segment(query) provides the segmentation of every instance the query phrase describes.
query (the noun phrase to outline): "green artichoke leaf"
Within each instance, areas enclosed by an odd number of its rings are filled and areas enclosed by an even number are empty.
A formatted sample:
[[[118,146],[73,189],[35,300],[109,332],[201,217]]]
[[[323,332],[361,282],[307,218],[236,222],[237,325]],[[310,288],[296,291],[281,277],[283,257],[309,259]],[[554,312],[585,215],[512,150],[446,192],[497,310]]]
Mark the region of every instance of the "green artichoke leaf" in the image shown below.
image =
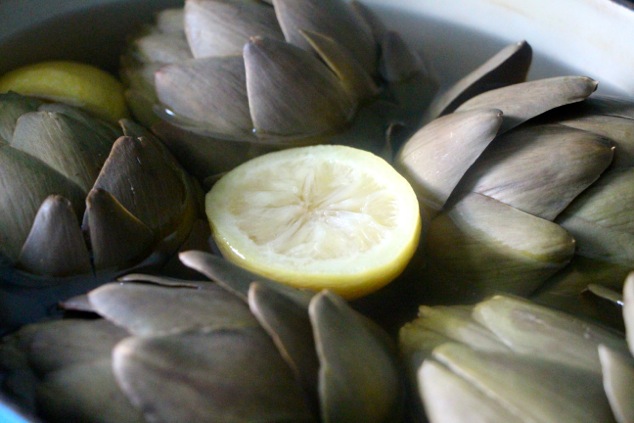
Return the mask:
[[[421,398],[424,402],[424,409],[430,423],[462,423],[467,421],[475,423],[523,423],[528,421],[523,415],[516,414],[502,402],[482,391],[468,381],[441,364],[433,360],[425,360],[417,375],[418,384]]]
[[[458,191],[473,191],[490,197],[523,211],[552,221],[583,191],[598,179],[612,161],[614,149],[611,142],[594,134],[558,125],[537,125],[521,127],[503,134],[490,144],[474,165],[466,174],[457,188]]]
[[[475,305],[473,317],[497,336],[499,340],[516,353],[547,360],[599,374],[601,370],[597,347],[602,344],[619,351],[627,353],[627,346],[621,336],[600,326],[581,319],[531,302],[527,300],[501,295],[497,295]]]
[[[123,327],[133,335],[144,337],[164,335],[190,331],[209,331],[257,326],[257,322],[243,301],[231,293],[216,285],[209,286],[205,289],[193,289],[189,287],[173,287],[136,283],[113,283],[104,285],[88,293],[89,301],[97,313],[117,325]]]
[[[562,422],[615,422],[614,418],[604,393],[600,375],[582,369],[529,356],[479,351],[460,344],[444,344],[434,350],[433,358],[465,380],[490,398],[495,400],[514,415],[521,416],[527,421]]]
[[[377,68],[378,58],[378,46],[370,27],[362,17],[358,15],[349,3],[336,0],[273,0],[273,4],[278,21],[287,42],[309,51],[311,50],[310,43],[302,36],[301,31],[308,31],[321,34],[334,40],[341,44],[348,52],[364,69],[373,70]]]
[[[480,194],[469,193],[433,219],[428,229],[426,250],[428,258],[423,274],[427,295],[442,302],[450,301],[454,303],[477,300],[494,293],[505,292],[520,295],[529,295],[547,279],[570,262],[575,252],[575,240],[557,224],[521,211]]]
[[[437,119],[424,126],[408,139],[396,155],[395,166],[410,182],[414,188],[421,204],[432,216],[441,209],[463,176],[495,137],[503,119],[500,110],[490,109],[451,114]]]
[[[42,104],[41,100],[34,98],[20,95],[14,92],[0,93],[0,144],[10,143],[13,136],[18,118],[26,113],[37,111]]]
[[[208,332],[191,332],[159,337],[142,338],[132,337],[120,342],[113,351],[113,367],[115,376],[124,393],[145,416],[153,421],[206,422],[282,421],[310,422],[316,420],[306,406],[302,392],[291,371],[266,332],[258,327]]]
[[[245,43],[253,36],[262,36],[281,40],[285,38],[277,21],[274,9],[270,6],[258,0],[240,0],[234,1],[212,0],[186,0],[184,10],[184,28],[188,42],[194,57],[198,59],[208,57],[233,55],[240,54]]]
[[[616,419],[620,423],[624,423],[634,421],[634,404],[631,399],[634,398],[634,359],[629,355],[624,355],[609,348],[604,345],[599,345],[599,354],[602,370],[604,388]]]
[[[388,350],[383,341],[373,335],[364,322],[347,304],[342,298],[325,291],[316,295],[311,302],[309,309],[310,318],[313,328],[320,365],[319,376],[319,389],[322,421],[327,422],[356,421],[373,422],[398,421],[404,387],[400,378],[395,359]]]
[[[84,237],[81,231],[79,221],[70,201],[58,195],[51,195],[43,202],[36,215],[30,232],[23,245],[16,265],[20,268],[39,275],[66,276],[90,273],[92,269],[91,260]]]
[[[120,422],[139,423],[145,422],[143,415],[134,407],[120,389],[114,377],[111,359],[105,359],[100,361],[69,366],[53,372],[49,373],[37,387],[37,401],[43,417],[52,421],[95,421],[96,415],[100,423],[116,423]]]
[[[438,117],[453,112],[463,103],[467,100],[489,90],[524,82],[532,61],[532,47],[525,41],[521,41],[506,46],[493,56],[435,97],[432,103],[425,113],[424,122],[429,122]]]
[[[495,108],[503,111],[505,118],[501,130],[503,132],[547,111],[564,105],[581,101],[588,97],[596,90],[598,83],[593,79],[582,76],[559,76],[546,78],[514,84],[484,92],[466,101],[459,106],[456,111],[470,110],[477,108]]]
[[[634,266],[634,212],[632,206],[634,202],[634,191],[632,187],[634,183],[634,167],[613,169],[604,173],[600,179],[575,199],[562,213],[555,221],[571,233],[578,242],[577,254],[592,258],[630,266]]]

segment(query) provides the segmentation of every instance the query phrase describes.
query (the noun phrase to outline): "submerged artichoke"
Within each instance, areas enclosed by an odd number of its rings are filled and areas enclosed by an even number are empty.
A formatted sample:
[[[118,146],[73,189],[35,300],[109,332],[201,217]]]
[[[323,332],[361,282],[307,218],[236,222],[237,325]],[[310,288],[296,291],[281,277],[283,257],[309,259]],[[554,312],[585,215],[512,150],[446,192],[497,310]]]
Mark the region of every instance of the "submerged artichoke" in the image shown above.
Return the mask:
[[[622,335],[565,313],[534,304],[529,301],[502,295],[491,297],[472,306],[421,306],[419,316],[401,329],[399,342],[408,370],[415,399],[419,397],[418,420],[426,415],[430,423],[475,421],[498,422],[630,422],[634,417],[634,408],[631,401],[634,390],[634,347],[631,342],[634,277],[632,272],[625,286],[624,318],[628,331],[629,347]]]
[[[385,29],[369,9],[359,3],[336,0],[277,0],[270,2],[255,0],[187,0],[183,9],[166,10],[158,16],[156,25],[132,41],[123,61],[122,76],[128,87],[127,95],[135,115],[164,138],[172,150],[195,175],[203,178],[229,169],[249,158],[277,148],[324,142],[354,143],[356,139],[364,139],[365,147],[379,149],[384,146],[390,127],[397,124],[416,125],[427,103],[436,91],[436,85],[417,53],[410,49],[397,33]]]
[[[0,94],[0,255],[2,259],[0,309],[3,326],[13,324],[13,319],[25,319],[32,311],[29,306],[21,310],[21,290],[26,289],[32,297],[31,306],[40,302],[39,309],[49,307],[56,299],[41,297],[42,293],[26,287],[42,287],[71,281],[112,278],[114,273],[141,264],[155,264],[174,252],[187,236],[199,211],[200,192],[193,181],[155,137],[133,122],[123,119],[119,128],[99,120],[78,109],[61,104],[49,103],[12,93]]]
[[[419,276],[426,301],[450,303],[472,302],[494,293],[505,292],[523,296],[534,295],[539,301],[600,317],[589,307],[582,305],[581,294],[592,282],[620,291],[626,274],[634,267],[634,190],[634,163],[632,159],[634,124],[633,103],[593,94],[598,82],[586,77],[566,76],[514,83],[490,76],[511,71],[525,75],[528,64],[525,42],[506,48],[437,99],[426,115],[427,122],[403,145],[394,162],[416,189],[429,221],[425,247],[426,263]],[[490,88],[496,80],[502,87]]]
[[[404,388],[396,362],[394,346],[382,331],[370,321],[354,311],[339,297],[331,293],[309,293],[260,279],[212,255],[192,251],[181,254],[184,263],[202,272],[217,282],[176,280],[131,274],[119,283],[106,284],[88,293],[87,298],[73,300],[66,306],[97,314],[102,318],[72,318],[27,326],[3,340],[0,346],[0,366],[7,373],[3,388],[25,407],[52,421],[140,422],[145,421],[203,422],[284,421],[374,422],[397,421],[402,412]]]

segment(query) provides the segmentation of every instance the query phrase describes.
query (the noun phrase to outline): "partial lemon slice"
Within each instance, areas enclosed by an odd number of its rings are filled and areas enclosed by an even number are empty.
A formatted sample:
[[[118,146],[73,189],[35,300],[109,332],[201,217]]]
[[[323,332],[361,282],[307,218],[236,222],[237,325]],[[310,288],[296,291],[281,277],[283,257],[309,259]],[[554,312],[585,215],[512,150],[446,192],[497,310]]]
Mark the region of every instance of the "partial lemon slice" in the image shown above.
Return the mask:
[[[224,256],[229,260],[253,272],[292,286],[317,290],[328,289],[349,299],[361,297],[389,283],[403,271],[417,248],[421,230],[421,222],[417,197],[408,182],[386,161],[366,151],[339,145],[319,145],[284,150],[263,155],[240,165],[223,176],[206,196],[206,211],[215,241]]]
[[[69,61],[48,61],[26,66],[10,71],[0,77],[0,92],[13,91],[21,94],[34,96],[83,108],[106,120],[113,122],[128,116],[123,86],[114,76],[92,65]]]

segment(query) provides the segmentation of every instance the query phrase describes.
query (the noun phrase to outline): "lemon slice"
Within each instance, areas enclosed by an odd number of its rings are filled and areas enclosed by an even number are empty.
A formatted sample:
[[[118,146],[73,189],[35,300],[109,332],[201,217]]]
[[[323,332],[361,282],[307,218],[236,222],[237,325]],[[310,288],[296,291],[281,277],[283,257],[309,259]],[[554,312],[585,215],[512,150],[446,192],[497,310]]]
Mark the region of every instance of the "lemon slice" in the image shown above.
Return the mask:
[[[10,71],[0,77],[0,92],[13,91],[21,94],[34,96],[83,108],[106,120],[113,122],[128,116],[123,86],[114,76],[92,65],[69,61],[48,61],[26,66]]]
[[[361,297],[389,283],[403,271],[417,248],[421,230],[421,222],[417,198],[409,183],[386,161],[366,151],[339,145],[321,145],[289,149],[260,156],[235,168],[223,176],[206,196],[206,211],[216,244],[227,259],[255,273],[292,286],[317,290],[328,289],[350,299]]]

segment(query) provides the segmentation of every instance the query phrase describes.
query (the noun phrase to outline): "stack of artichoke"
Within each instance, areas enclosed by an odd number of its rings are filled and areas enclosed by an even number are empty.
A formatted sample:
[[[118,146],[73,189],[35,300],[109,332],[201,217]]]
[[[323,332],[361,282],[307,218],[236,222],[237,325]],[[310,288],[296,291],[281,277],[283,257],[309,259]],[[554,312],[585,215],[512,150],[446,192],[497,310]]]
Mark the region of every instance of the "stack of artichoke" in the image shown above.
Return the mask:
[[[123,119],[120,129],[77,109],[63,104],[47,103],[10,92],[0,95],[0,227],[0,292],[0,331],[35,317],[28,314],[37,309],[44,313],[45,309],[55,304],[55,294],[43,288],[57,285],[63,290],[86,289],[86,284],[104,282],[126,269],[141,265],[158,264],[176,251],[190,231],[200,209],[200,191],[193,179],[154,136],[134,122]]]
[[[145,421],[202,422],[286,421],[293,422],[329,421],[334,422],[352,421],[375,422],[398,421],[403,411],[404,390],[392,341],[378,326],[349,307],[344,300],[328,292],[316,294],[285,287],[256,277],[215,256],[199,252],[182,253],[182,261],[218,282],[177,280],[130,274],[124,283],[106,284],[88,293],[87,297],[71,299],[66,307],[88,313],[86,319],[78,317],[30,325],[5,338],[0,345],[0,364],[6,371],[4,386],[25,407],[31,408],[50,421],[141,422]]]
[[[201,180],[230,169],[249,158],[277,148],[328,142],[352,144],[361,142],[365,148],[381,149],[385,144],[389,128],[398,125],[417,125],[427,103],[437,91],[436,79],[430,74],[418,53],[409,48],[397,33],[384,28],[380,21],[361,3],[336,0],[276,0],[268,2],[259,0],[186,0],[184,8],[164,11],[156,18],[156,24],[132,40],[122,62],[122,78],[128,87],[127,94],[132,111],[140,121],[162,135],[176,156]]]

